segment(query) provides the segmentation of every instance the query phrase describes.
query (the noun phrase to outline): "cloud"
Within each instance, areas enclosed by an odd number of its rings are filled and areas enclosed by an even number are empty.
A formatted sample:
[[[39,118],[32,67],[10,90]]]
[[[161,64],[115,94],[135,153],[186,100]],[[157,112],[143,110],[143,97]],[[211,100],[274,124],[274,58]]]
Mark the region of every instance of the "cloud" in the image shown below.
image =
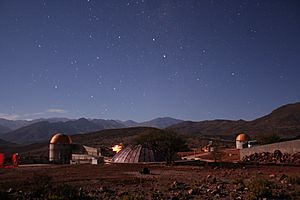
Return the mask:
[[[9,120],[17,120],[20,116],[21,115],[15,114],[10,114],[0,113],[0,118],[3,118]]]
[[[68,111],[61,109],[48,109],[47,112],[50,113],[65,113]]]
[[[46,113],[38,112],[36,113],[30,113],[22,115],[25,117],[32,116],[36,116],[43,115]]]

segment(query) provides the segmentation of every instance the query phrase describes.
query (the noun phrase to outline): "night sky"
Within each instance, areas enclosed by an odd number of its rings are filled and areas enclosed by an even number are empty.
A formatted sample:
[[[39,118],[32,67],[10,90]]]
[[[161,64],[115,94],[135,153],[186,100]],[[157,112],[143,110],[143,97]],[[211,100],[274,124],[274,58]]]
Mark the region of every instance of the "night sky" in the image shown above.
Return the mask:
[[[32,119],[50,117],[58,117],[81,118],[79,117],[144,121],[159,117],[168,116],[188,120],[223,119],[243,119],[250,120],[261,116],[284,104],[300,101],[300,1],[284,0],[250,1],[150,0],[124,1],[120,0],[43,0],[0,0],[0,117],[11,119]]]

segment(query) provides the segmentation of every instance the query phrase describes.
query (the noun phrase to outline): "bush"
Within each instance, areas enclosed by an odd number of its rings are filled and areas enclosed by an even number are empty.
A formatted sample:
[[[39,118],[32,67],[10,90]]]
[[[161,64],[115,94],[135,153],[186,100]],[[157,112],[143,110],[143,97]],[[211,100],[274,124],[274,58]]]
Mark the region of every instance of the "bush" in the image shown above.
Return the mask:
[[[161,154],[162,153],[167,163],[168,164],[172,163],[177,152],[182,151],[186,151],[188,148],[184,139],[176,133],[172,131],[166,130],[164,131],[160,130],[156,132],[149,132],[141,135],[136,138],[135,137],[135,142],[139,144],[147,145],[154,149],[158,150]]]

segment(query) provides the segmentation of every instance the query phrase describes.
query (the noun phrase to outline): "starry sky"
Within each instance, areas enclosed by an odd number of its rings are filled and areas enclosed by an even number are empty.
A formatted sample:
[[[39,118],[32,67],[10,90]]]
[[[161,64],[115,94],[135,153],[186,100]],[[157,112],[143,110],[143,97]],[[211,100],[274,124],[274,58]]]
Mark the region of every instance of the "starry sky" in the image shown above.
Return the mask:
[[[284,104],[300,101],[300,1],[274,0],[259,1],[251,0],[220,1],[192,0],[137,0],[133,1],[113,0],[0,0],[0,118],[15,119],[33,119],[45,117],[92,118],[113,119],[142,121],[165,116],[188,120],[225,119],[242,119],[251,120],[266,114]]]

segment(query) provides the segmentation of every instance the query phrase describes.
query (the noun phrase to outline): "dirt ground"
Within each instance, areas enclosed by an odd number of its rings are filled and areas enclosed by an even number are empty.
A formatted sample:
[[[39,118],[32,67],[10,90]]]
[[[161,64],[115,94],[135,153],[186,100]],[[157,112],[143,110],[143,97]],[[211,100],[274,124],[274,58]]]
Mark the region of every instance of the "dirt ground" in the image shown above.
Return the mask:
[[[24,165],[14,169],[0,169],[0,191],[8,193],[12,198],[14,191],[29,192],[37,185],[43,184],[45,177],[50,179],[48,184],[52,186],[70,185],[80,189],[84,194],[92,199],[124,199],[123,196],[132,197],[131,199],[250,199],[254,196],[268,194],[260,194],[260,188],[256,189],[252,187],[252,182],[258,180],[258,185],[265,184],[259,180],[264,180],[275,185],[265,189],[270,189],[272,193],[273,197],[284,197],[284,199],[300,199],[300,188],[299,181],[300,167],[294,166],[257,166],[253,165],[243,166],[220,166],[216,167],[203,164],[194,166],[166,166],[163,164],[103,164],[101,165]],[[145,175],[138,172],[145,167],[150,168],[150,174]]]

